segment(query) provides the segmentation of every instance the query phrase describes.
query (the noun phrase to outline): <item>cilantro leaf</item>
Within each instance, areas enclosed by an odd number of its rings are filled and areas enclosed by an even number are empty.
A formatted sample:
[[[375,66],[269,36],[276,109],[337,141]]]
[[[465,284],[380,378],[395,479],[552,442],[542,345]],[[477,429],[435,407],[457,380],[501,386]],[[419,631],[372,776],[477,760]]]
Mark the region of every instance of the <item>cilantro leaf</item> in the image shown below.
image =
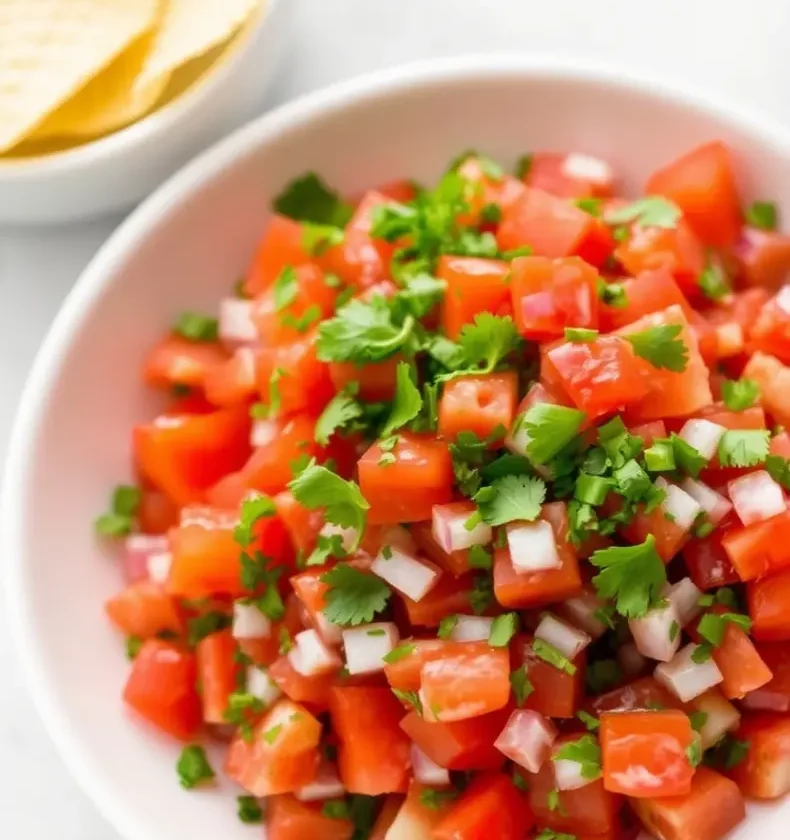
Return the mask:
[[[275,310],[280,312],[296,300],[299,294],[299,278],[295,269],[289,265],[284,267],[275,280],[273,286],[273,291]]]
[[[770,476],[785,489],[790,489],[790,460],[784,458],[780,456],[769,454],[766,459],[765,467]]]
[[[458,616],[454,614],[443,617],[440,622],[437,633],[438,638],[445,640],[449,639],[458,622]]]
[[[110,511],[97,517],[94,523],[94,528],[99,535],[110,537],[120,537],[128,535],[133,529],[135,517],[142,498],[142,491],[134,485],[119,485],[114,490],[111,498]]]
[[[729,279],[725,272],[720,260],[716,257],[712,258],[709,255],[705,266],[699,277],[698,282],[699,287],[705,296],[710,300],[717,301],[729,295],[732,291]]]
[[[489,486],[483,488],[475,494],[474,499],[478,506],[480,516],[484,522],[493,526],[502,525],[514,521],[533,521],[538,517],[546,495],[546,485],[544,481],[535,477],[509,475],[495,481]]]
[[[240,821],[246,824],[253,824],[260,823],[263,817],[262,810],[255,797],[247,795],[237,796],[237,814]]]
[[[534,688],[527,674],[525,666],[522,666],[511,674],[510,681],[517,707],[522,708],[529,696],[533,693]]]
[[[510,613],[505,613],[494,618],[491,627],[488,642],[492,647],[506,647],[517,631],[519,622],[517,613]]]
[[[203,639],[213,633],[231,626],[231,618],[227,614],[213,610],[189,619],[187,622],[188,642],[191,647],[195,646]]]
[[[605,222],[610,225],[616,225],[636,223],[644,227],[658,227],[668,229],[675,228],[682,215],[681,210],[674,204],[662,196],[648,196],[637,200],[626,206],[609,211],[605,215]]]
[[[447,286],[446,281],[437,278],[426,272],[422,272],[410,277],[404,278],[404,287],[398,291],[393,300],[394,307],[399,310],[404,317],[409,314],[419,319],[425,316],[442,300]]]
[[[722,399],[727,409],[738,412],[743,411],[754,405],[760,396],[760,389],[758,384],[752,380],[743,378],[739,380],[725,380],[722,384]]]
[[[311,222],[303,222],[302,229],[302,246],[309,256],[321,256],[333,247],[337,246],[343,243],[345,236],[343,228],[338,226],[326,224],[319,224]]]
[[[706,613],[699,622],[698,632],[701,637],[715,647],[720,646],[723,640],[727,624],[731,623],[738,627],[746,633],[750,632],[752,624],[751,620],[748,616],[737,613],[725,612],[727,613]]]
[[[507,316],[497,316],[485,311],[475,316],[474,323],[465,325],[458,340],[464,360],[462,367],[441,376],[445,381],[462,375],[492,373],[504,358],[520,346],[521,338],[511,317]]]
[[[181,753],[176,766],[180,784],[184,789],[191,790],[200,784],[215,779],[215,773],[209,763],[203,748],[198,745],[191,745],[184,748]]]
[[[262,519],[274,516],[276,512],[275,504],[271,498],[263,493],[243,500],[241,508],[239,523],[235,526],[233,534],[236,542],[243,547],[247,547],[255,540],[254,529],[257,522]]]
[[[413,381],[412,366],[406,362],[399,362],[396,373],[396,390],[390,415],[380,433],[380,437],[389,437],[396,430],[405,425],[418,416],[422,408],[423,400],[419,390]]]
[[[574,675],[577,669],[575,665],[563,654],[555,647],[541,638],[534,638],[532,645],[532,649],[536,656],[556,668],[570,675]]]
[[[417,649],[416,645],[412,643],[401,643],[382,658],[387,664],[392,664],[412,655]]]
[[[649,534],[644,543],[632,546],[612,547],[596,551],[590,558],[590,563],[602,571],[591,580],[600,596],[605,599],[615,599],[617,611],[628,618],[641,618],[660,600],[662,589],[667,580],[665,566],[655,548],[655,538]]]
[[[700,711],[696,711],[689,714],[689,721],[693,729],[698,732],[702,730],[706,724],[709,718],[708,712]]]
[[[542,403],[531,406],[521,420],[529,438],[526,449],[529,459],[535,464],[546,464],[576,437],[586,417],[584,412],[563,406]]]
[[[769,231],[776,230],[778,223],[778,213],[776,204],[774,202],[756,201],[747,208],[744,213],[747,224],[760,230]]]
[[[552,757],[552,761],[566,760],[580,764],[580,773],[583,779],[591,781],[597,779],[602,773],[601,760],[601,750],[597,740],[593,735],[589,734],[583,736],[577,740],[563,745]]]
[[[437,810],[445,804],[454,800],[459,796],[458,791],[453,789],[449,790],[438,790],[430,788],[425,788],[420,794],[420,804],[429,809],[433,810]]]
[[[353,215],[353,207],[341,200],[337,193],[331,190],[316,173],[310,172],[293,181],[274,199],[273,206],[277,213],[296,220],[340,227],[344,227]]]
[[[769,442],[770,434],[768,430],[757,429],[755,430],[727,430],[722,436],[719,442],[718,449],[719,460],[722,467],[751,467],[765,462],[769,451]]]
[[[688,361],[688,349],[683,341],[678,337],[683,329],[681,324],[665,324],[623,336],[632,345],[635,355],[646,360],[657,369],[665,369],[675,372],[683,372],[686,368]]]
[[[576,716],[585,726],[590,732],[598,731],[600,728],[600,720],[584,710],[580,710]]]
[[[314,435],[316,442],[325,447],[334,433],[343,428],[349,423],[362,417],[364,413],[362,406],[348,392],[340,392],[327,404],[316,422]]]
[[[701,741],[699,738],[695,738],[686,749],[686,755],[690,765],[694,768],[698,767],[702,762],[703,756]]]
[[[354,626],[371,622],[376,614],[384,610],[392,593],[390,587],[382,580],[374,575],[363,572],[347,564],[341,563],[321,576],[320,580],[330,586],[325,595],[326,605],[324,613],[331,623],[344,626]]]
[[[217,340],[219,325],[218,319],[210,317],[194,311],[185,311],[180,314],[173,326],[173,332],[189,341],[198,342],[212,342]]]

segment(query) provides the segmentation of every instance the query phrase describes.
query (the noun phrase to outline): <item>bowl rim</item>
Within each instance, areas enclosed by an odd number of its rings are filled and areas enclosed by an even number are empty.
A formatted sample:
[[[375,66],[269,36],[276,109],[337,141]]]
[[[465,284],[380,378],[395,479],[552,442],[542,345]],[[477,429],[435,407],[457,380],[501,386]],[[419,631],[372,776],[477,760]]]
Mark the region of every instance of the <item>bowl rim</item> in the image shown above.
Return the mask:
[[[238,157],[289,130],[296,129],[320,117],[421,85],[453,84],[490,78],[514,79],[524,78],[599,84],[694,108],[726,122],[746,128],[763,143],[790,157],[790,131],[772,118],[687,85],[636,72],[622,65],[544,54],[483,53],[414,62],[373,72],[311,92],[289,102],[241,127],[185,165],[137,207],[96,253],[67,296],[41,344],[25,383],[9,438],[0,507],[0,552],[10,628],[24,679],[35,707],[67,768],[101,815],[127,840],[148,840],[144,818],[127,804],[122,792],[114,788],[84,753],[78,733],[73,731],[40,659],[41,645],[30,629],[31,602],[26,601],[22,570],[24,538],[21,500],[27,498],[31,477],[27,468],[44,420],[44,408],[63,362],[64,354],[119,266],[146,236],[156,229],[161,219],[205,184],[217,176]]]
[[[173,130],[206,102],[225,81],[230,78],[263,30],[271,23],[271,19],[288,0],[264,0],[233,38],[228,50],[223,52],[204,74],[172,100],[146,114],[142,118],[107,134],[60,151],[28,157],[0,157],[0,183],[51,178],[66,171],[86,171],[149,142],[159,136]]]

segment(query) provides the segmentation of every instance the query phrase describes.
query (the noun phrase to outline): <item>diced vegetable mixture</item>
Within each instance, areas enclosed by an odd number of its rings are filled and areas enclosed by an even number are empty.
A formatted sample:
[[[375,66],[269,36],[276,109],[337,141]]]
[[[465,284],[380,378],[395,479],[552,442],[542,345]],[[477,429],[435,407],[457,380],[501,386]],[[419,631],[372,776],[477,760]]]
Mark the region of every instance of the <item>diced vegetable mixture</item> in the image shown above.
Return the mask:
[[[790,440],[790,237],[778,232],[777,206],[766,200],[746,205],[737,191],[732,152],[713,141],[656,170],[638,199],[621,198],[611,165],[583,154],[536,154],[520,159],[514,175],[478,152],[461,155],[433,187],[398,181],[345,200],[310,173],[281,193],[246,274],[213,315],[185,311],[144,361],[143,380],[163,394],[163,412],[131,432],[137,484],[117,488],[96,530],[117,542],[126,584],[105,606],[132,659],[123,701],[140,719],[185,743],[173,780],[187,789],[210,785],[221,773],[239,785],[238,818],[265,823],[270,840],[627,840],[643,829],[663,840],[719,840],[745,817],[744,798],[775,799],[790,791]],[[208,742],[225,743],[223,767],[204,750]]]

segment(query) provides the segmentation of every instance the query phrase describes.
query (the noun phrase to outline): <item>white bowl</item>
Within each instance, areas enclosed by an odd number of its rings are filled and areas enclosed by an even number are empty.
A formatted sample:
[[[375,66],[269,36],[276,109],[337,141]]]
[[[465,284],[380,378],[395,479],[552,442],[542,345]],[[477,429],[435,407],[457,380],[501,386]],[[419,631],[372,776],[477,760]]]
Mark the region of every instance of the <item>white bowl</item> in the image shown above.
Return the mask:
[[[0,158],[0,224],[39,224],[69,222],[126,209],[150,193],[190,158],[259,112],[264,94],[286,49],[294,8],[292,0],[268,0],[267,7],[208,72],[206,77],[172,102],[136,123],[98,140],[62,152],[35,158]]]
[[[434,178],[460,150],[477,147],[508,164],[532,149],[580,150],[614,161],[628,188],[636,189],[654,166],[711,137],[730,143],[744,164],[743,185],[745,196],[790,198],[790,134],[768,121],[687,92],[634,78],[632,74],[538,58],[489,56],[444,61],[384,72],[305,97],[249,125],[193,162],[144,203],[104,246],[71,293],[42,348],[26,387],[10,448],[2,513],[5,537],[2,545],[13,630],[37,707],[72,772],[108,818],[128,840],[247,839],[250,831],[237,822],[229,793],[186,794],[178,787],[174,766],[179,747],[126,717],[119,698],[128,668],[119,639],[102,616],[102,601],[122,584],[120,571],[94,541],[90,521],[104,507],[110,487],[129,474],[129,428],[152,411],[152,402],[139,383],[138,370],[146,349],[183,307],[211,308],[244,269],[269,215],[269,201],[289,179],[313,168],[348,193],[396,177]],[[736,836],[785,837],[788,808],[753,808],[752,820]]]

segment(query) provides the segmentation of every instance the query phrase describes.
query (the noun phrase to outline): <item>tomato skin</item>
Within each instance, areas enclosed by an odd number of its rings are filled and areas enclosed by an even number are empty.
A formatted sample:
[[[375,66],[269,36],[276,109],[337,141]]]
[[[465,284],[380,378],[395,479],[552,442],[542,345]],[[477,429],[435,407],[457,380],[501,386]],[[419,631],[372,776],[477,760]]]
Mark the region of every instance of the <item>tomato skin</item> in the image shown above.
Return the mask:
[[[354,827],[349,819],[330,817],[322,813],[321,804],[305,803],[289,795],[279,795],[271,798],[267,804],[266,818],[267,840],[312,840],[319,837],[323,840],[350,840],[354,832]]]
[[[597,290],[598,272],[578,257],[569,257],[561,259],[527,256],[512,260],[510,280],[514,317],[521,335],[530,340],[546,341],[562,337],[566,327],[598,328],[598,297]]]
[[[739,241],[736,245],[734,251],[740,270],[740,277],[746,285],[754,288],[775,290],[783,284],[790,269],[790,237],[778,232],[766,231],[744,226]]]
[[[237,733],[229,748],[226,760],[225,770],[230,779],[240,785],[255,796],[261,797],[294,792],[314,780],[320,761],[319,745],[322,728],[321,723],[304,707],[286,699],[278,702],[255,724],[252,737],[248,742],[241,732]]]
[[[247,404],[253,400],[257,393],[256,377],[257,351],[246,345],[237,348],[233,354],[222,363],[207,370],[204,377],[203,387],[206,398],[212,405],[219,407],[227,407]]]
[[[391,453],[395,459],[395,463],[380,463],[383,453],[378,442],[374,443],[361,457],[358,465],[360,490],[370,505],[367,521],[371,524],[393,524],[423,521],[431,518],[433,505],[446,503],[451,500],[453,479],[452,460],[446,443],[426,435],[401,432]]]
[[[758,350],[776,358],[785,365],[790,364],[790,313],[788,309],[790,305],[790,287],[782,286],[777,293],[763,304],[749,330],[749,345],[752,350]]]
[[[509,776],[503,773],[476,778],[440,822],[432,834],[433,840],[485,840],[494,836],[500,840],[521,840],[534,824],[534,819],[527,803]]]
[[[646,183],[645,192],[649,195],[661,195],[673,201],[683,212],[689,224],[706,245],[723,248],[733,244],[737,239],[741,225],[740,201],[735,182],[731,150],[722,143],[717,141],[695,148],[653,174]]]
[[[648,710],[652,707],[673,708],[682,708],[683,704],[663,686],[651,676],[641,678],[591,699],[585,704],[585,708],[590,712],[598,716],[605,712],[618,712]]]
[[[759,352],[755,352],[750,358],[743,371],[743,376],[754,380],[760,387],[762,404],[766,411],[770,413],[777,422],[786,425],[790,424],[790,368],[774,356]]]
[[[254,298],[269,288],[286,265],[297,266],[309,261],[310,257],[304,246],[302,224],[287,217],[275,214],[271,219],[257,247],[252,263],[247,272],[244,289],[247,296]]]
[[[756,647],[759,655],[772,674],[771,680],[764,685],[751,691],[743,697],[741,704],[744,708],[753,711],[780,712],[790,712],[790,648],[782,643],[758,643]]]
[[[656,551],[665,563],[669,562],[684,544],[688,536],[688,531],[682,528],[674,522],[666,518],[663,507],[659,506],[650,513],[646,513],[643,505],[639,505],[633,519],[627,525],[620,527],[619,532],[625,540],[632,544],[638,544],[644,542],[648,535],[652,534],[655,538]]]
[[[514,570],[508,548],[496,549],[494,555],[494,595],[501,606],[509,608],[534,608],[572,597],[581,591],[582,586],[577,555],[572,545],[567,539],[568,528],[567,509],[564,503],[554,502],[543,506],[541,517],[552,525],[562,567],[547,571],[522,574]]]
[[[330,693],[330,711],[334,730],[339,740],[338,763],[341,779],[349,792],[375,796],[380,794],[406,792],[410,767],[410,743],[399,725],[404,715],[404,710],[388,688],[352,686],[344,687],[335,686]]]
[[[745,818],[745,804],[738,786],[729,779],[704,766],[700,766],[694,775],[689,793],[679,796],[635,799],[631,804],[640,820],[648,831],[664,840],[720,840]]]
[[[430,723],[414,711],[408,713],[401,722],[400,726],[410,739],[438,765],[451,770],[495,770],[501,768],[505,761],[505,756],[492,745],[507,721],[511,709],[506,708],[481,717],[445,723]]]
[[[228,357],[227,353],[217,342],[203,342],[191,341],[176,335],[168,335],[152,348],[145,360],[143,368],[143,380],[149,387],[170,389],[175,385],[181,385],[193,388],[201,388],[209,371],[225,362]]]
[[[562,386],[577,407],[583,411],[591,418],[598,418],[626,404],[638,402],[648,394],[649,389],[640,371],[640,367],[628,342],[616,336],[603,336],[592,342],[565,342],[548,351],[548,358],[556,371]]]
[[[240,667],[234,657],[238,646],[230,631],[225,630],[208,635],[199,642],[196,649],[198,676],[201,687],[201,697],[203,712],[203,718],[207,723],[222,724],[226,722],[224,715],[228,707],[228,697],[237,689],[237,679],[240,673]]]
[[[600,734],[604,787],[611,792],[624,794],[634,798],[662,796],[680,796],[689,792],[694,771],[685,752],[695,737],[687,715],[677,710],[658,711],[606,712],[600,716]]]
[[[329,708],[329,703],[331,691],[336,681],[336,674],[327,674],[309,677],[299,674],[293,667],[287,655],[282,655],[271,663],[269,669],[269,675],[287,697],[296,702],[303,704],[317,713],[325,711]]]
[[[459,550],[448,553],[443,550],[436,541],[432,532],[432,524],[427,522],[413,524],[410,531],[417,546],[425,556],[428,559],[450,574],[456,577],[463,575],[471,571],[469,563],[469,549]],[[471,515],[474,507],[472,503],[462,502],[452,502],[448,504],[458,512],[469,509]]]
[[[481,440],[486,440],[499,429],[509,429],[514,419],[517,400],[518,378],[516,371],[506,371],[487,375],[458,377],[445,385],[439,404],[438,423],[439,434],[447,440],[455,440],[462,431],[471,431]]]
[[[430,721],[448,722],[477,717],[501,709],[508,704],[511,692],[509,655],[506,648],[492,648],[486,644],[482,650],[480,645],[469,643],[463,650],[447,653],[424,663],[422,667],[420,684],[425,716]]]
[[[646,315],[664,310],[673,305],[679,305],[689,321],[693,316],[694,311],[672,274],[666,269],[641,272],[637,277],[625,279],[622,283],[625,291],[626,305],[622,307],[600,304],[600,328],[606,332],[622,328],[640,319]]]
[[[582,651],[572,661],[576,668],[576,673],[572,675],[556,668],[538,657],[532,649],[532,637],[526,634],[522,634],[515,637],[511,644],[511,664],[514,671],[523,667],[534,689],[521,708],[537,711],[546,717],[569,719],[573,718],[580,707],[584,692],[584,677],[587,659],[586,652]]]
[[[160,584],[147,580],[141,580],[126,587],[123,591],[109,599],[104,606],[109,619],[122,631],[129,636],[136,636],[142,639],[149,639],[164,631],[180,634],[184,628],[183,616],[177,602]]]
[[[470,598],[473,592],[474,584],[474,575],[465,575],[455,578],[448,575],[443,575],[435,586],[418,602],[413,601],[404,595],[400,597],[405,607],[410,624],[421,627],[438,627],[442,618],[450,614],[461,613],[469,613],[472,608]]]
[[[425,664],[439,659],[457,656],[468,650],[472,653],[486,654],[488,647],[487,643],[466,643],[454,642],[436,638],[412,639],[404,643],[409,645],[411,649],[408,653],[394,662],[385,664],[384,671],[388,682],[391,687],[402,691],[418,691],[420,687],[422,669]]]
[[[751,798],[766,800],[775,799],[790,791],[790,719],[783,715],[771,714],[752,714],[744,717],[739,728],[735,734],[736,740],[749,742],[749,748],[746,758],[729,771],[731,776],[745,795]]]
[[[790,511],[786,511],[770,519],[747,526],[736,526],[728,530],[722,539],[722,545],[742,581],[751,581],[787,567],[790,562],[790,546],[787,541],[790,537]]]
[[[747,596],[750,616],[752,620],[752,636],[759,641],[790,641],[790,570],[786,570],[754,582],[747,583]]]
[[[177,504],[181,506],[202,500],[207,489],[226,474],[239,468],[249,455],[250,418],[246,407],[224,409],[202,414],[171,414],[157,418],[152,423],[136,426],[133,431],[134,456],[139,472],[158,489],[165,493]]]
[[[194,655],[174,644],[155,638],[144,643],[135,659],[123,693],[124,702],[138,714],[161,730],[183,741],[190,740],[199,729],[202,721],[201,702],[196,689],[197,669]]]
[[[437,276],[448,285],[441,307],[441,323],[448,338],[456,340],[465,324],[472,323],[476,315],[482,312],[497,313],[502,305],[510,296],[510,290],[506,280],[509,269],[506,262],[473,257],[441,256],[438,263]]]
[[[363,400],[373,402],[393,400],[396,384],[396,372],[399,363],[405,359],[399,354],[395,355],[382,361],[359,366],[351,362],[330,362],[329,367],[329,372],[334,388],[339,392],[353,382],[359,385],[358,395]]]
[[[687,569],[695,585],[704,591],[737,583],[741,580],[737,572],[722,545],[722,540],[727,531],[723,525],[704,538],[690,538],[683,547],[682,554]]]
[[[568,175],[565,170],[565,162],[570,155],[546,152],[541,152],[533,155],[529,168],[523,179],[525,184],[565,198],[573,198],[596,197],[605,198],[611,195],[612,183],[598,183],[582,178]]]

